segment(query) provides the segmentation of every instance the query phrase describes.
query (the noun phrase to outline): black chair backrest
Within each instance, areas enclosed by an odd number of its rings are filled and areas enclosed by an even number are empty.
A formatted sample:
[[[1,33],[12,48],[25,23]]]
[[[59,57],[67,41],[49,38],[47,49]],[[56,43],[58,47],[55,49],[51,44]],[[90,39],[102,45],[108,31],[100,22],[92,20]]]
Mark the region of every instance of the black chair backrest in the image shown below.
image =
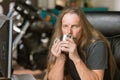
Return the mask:
[[[86,15],[91,24],[97,29],[101,32],[102,32],[105,37],[110,41],[113,53],[115,57],[117,64],[117,65],[120,70],[120,12],[116,11],[108,11],[104,12],[85,12]]]

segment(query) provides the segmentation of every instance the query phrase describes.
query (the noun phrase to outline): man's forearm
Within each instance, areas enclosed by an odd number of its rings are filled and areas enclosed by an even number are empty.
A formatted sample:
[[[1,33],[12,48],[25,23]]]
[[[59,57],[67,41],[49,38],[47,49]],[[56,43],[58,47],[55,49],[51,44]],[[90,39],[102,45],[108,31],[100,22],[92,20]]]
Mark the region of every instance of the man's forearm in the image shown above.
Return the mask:
[[[85,65],[81,59],[78,59],[74,61],[75,66],[79,75],[81,79],[82,80],[103,80],[104,70],[91,70]]]
[[[63,80],[64,74],[64,62],[59,60],[56,60],[55,64],[53,65],[48,75],[49,80]]]

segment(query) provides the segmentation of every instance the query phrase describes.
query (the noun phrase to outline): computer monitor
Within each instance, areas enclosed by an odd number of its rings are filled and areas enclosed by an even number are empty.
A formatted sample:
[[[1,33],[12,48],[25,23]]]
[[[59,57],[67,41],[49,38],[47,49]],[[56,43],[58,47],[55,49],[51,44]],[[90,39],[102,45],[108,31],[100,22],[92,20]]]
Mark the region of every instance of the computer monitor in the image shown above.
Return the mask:
[[[12,19],[11,19],[6,16],[2,14],[0,14],[0,77],[9,78],[11,78],[11,68],[12,58],[11,60],[12,56],[11,52],[12,48]]]

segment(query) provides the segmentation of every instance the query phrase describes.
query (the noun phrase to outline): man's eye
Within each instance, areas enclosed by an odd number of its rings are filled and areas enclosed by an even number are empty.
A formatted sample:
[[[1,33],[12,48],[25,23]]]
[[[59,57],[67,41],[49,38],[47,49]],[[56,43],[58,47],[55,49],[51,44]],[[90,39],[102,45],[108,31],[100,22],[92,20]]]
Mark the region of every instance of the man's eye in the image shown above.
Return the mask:
[[[63,25],[63,27],[67,27],[67,25]]]
[[[71,27],[76,28],[78,27],[78,25],[74,25]]]

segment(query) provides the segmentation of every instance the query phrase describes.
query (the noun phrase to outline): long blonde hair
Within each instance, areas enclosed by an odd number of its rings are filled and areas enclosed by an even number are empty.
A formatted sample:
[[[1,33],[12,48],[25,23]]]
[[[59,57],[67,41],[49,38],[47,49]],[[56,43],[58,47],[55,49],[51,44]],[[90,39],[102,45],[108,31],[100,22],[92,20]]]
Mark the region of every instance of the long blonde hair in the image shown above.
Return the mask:
[[[61,38],[59,37],[62,36],[62,29],[61,31],[62,20],[63,16],[67,13],[74,13],[78,15],[80,20],[80,22],[79,22],[82,28],[82,35],[83,35],[80,39],[78,44],[78,48],[81,50],[82,54],[86,60],[87,54],[87,53],[85,49],[87,47],[92,43],[96,41],[97,40],[103,40],[104,42],[107,46],[109,50],[109,56],[108,65],[110,70],[111,80],[113,80],[113,78],[115,71],[116,64],[113,56],[112,53],[110,45],[107,39],[97,30],[91,25],[85,16],[85,15],[82,10],[79,9],[81,8],[72,7],[71,8],[67,8],[63,10],[59,16],[59,17],[56,23],[54,33],[52,37],[49,49],[48,62],[48,71],[49,73],[50,65],[55,63],[55,58],[56,60],[55,55],[54,57],[51,53],[51,50],[50,50],[55,38],[57,37]]]

